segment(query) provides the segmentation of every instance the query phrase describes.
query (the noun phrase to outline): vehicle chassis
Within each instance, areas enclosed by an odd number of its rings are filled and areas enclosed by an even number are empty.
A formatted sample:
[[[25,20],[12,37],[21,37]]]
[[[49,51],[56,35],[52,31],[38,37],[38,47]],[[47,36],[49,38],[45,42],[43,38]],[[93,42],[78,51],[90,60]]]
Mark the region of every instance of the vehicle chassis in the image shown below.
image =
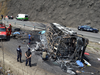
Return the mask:
[[[55,26],[53,24],[49,24],[51,25],[47,26],[46,30],[46,34],[45,34],[48,46],[49,54],[49,58],[51,61],[55,61],[59,63],[60,64],[62,69],[67,72],[69,69],[72,69],[72,67],[77,67],[77,68],[81,67],[77,65],[76,62],[78,60],[80,60],[82,63],[84,58],[84,53],[89,42],[89,41],[88,39],[83,37],[83,36],[77,34],[73,35],[68,35],[70,34],[63,33],[63,31],[59,29]]]

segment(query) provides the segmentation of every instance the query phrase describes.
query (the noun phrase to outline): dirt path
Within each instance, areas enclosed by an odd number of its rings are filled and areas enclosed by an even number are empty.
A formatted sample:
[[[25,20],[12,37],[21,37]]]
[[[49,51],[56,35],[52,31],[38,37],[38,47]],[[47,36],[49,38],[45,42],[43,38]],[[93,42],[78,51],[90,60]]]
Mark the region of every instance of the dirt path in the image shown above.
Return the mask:
[[[13,74],[16,75],[55,75],[53,74],[48,72],[43,70],[44,69],[40,69],[38,66],[28,67],[30,66],[25,66],[25,62],[21,63],[17,62],[16,59],[15,59],[9,55],[11,54],[6,52],[4,54],[4,62],[3,61],[3,54],[1,48],[0,50],[0,62],[2,65],[3,67],[3,64],[5,64],[5,69],[8,70],[10,68]],[[14,55],[14,57],[15,57],[15,56]]]

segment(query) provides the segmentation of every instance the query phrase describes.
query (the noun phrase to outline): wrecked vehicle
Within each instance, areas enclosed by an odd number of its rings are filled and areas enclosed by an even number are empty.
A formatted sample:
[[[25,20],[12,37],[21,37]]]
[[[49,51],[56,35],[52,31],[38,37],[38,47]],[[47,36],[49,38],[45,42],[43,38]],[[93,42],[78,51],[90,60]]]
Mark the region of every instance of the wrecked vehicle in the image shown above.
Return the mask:
[[[37,51],[35,52],[39,55],[41,55],[41,51],[42,53],[44,49],[47,49],[47,53],[49,58],[47,59],[52,62],[57,62],[60,66],[63,71],[67,73],[74,74],[76,74],[76,68],[80,68],[84,67],[84,64],[88,65],[90,65],[86,63],[87,60],[85,59],[84,54],[87,46],[89,42],[89,40],[88,39],[83,37],[84,36],[79,35],[75,32],[68,29],[69,28],[64,27],[59,24],[55,23],[51,23],[51,24],[46,26],[46,30],[33,32],[34,31],[30,32],[26,32],[28,31],[24,32],[23,30],[23,32],[17,31],[17,32],[17,34],[15,30],[14,34],[18,36],[15,36],[19,38],[18,39],[22,40],[22,43],[26,42],[27,44],[28,42],[28,34],[31,33],[32,33],[33,37],[34,35],[35,43],[33,41],[33,44],[30,44],[32,45],[27,47],[31,47],[31,51]],[[18,32],[21,33],[19,35]]]
[[[67,28],[62,26],[59,24],[55,23],[51,23],[51,24],[47,26],[46,31],[46,33],[41,35],[42,37],[46,37],[44,38],[40,38],[41,41],[45,48],[48,48],[49,58],[49,60],[58,62],[61,66],[62,70],[68,73],[72,74],[76,74],[76,70],[75,72],[74,67],[76,68],[77,66],[77,68],[81,67],[85,66],[82,63],[85,63],[86,59],[84,58],[84,54],[87,46],[89,42],[89,40],[88,39],[83,37],[84,36],[79,35],[75,32],[73,30],[73,33],[68,29]],[[82,65],[83,66],[79,66],[81,65],[77,63],[81,62]]]

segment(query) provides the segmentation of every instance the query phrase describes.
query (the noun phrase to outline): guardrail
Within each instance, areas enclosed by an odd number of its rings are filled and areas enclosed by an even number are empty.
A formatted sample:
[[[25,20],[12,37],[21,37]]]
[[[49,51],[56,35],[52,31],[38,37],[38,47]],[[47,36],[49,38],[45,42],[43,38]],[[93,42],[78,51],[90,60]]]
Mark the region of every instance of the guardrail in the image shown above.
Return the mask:
[[[23,29],[24,28],[30,30],[30,29],[35,30],[45,30],[46,28],[44,24],[44,27],[40,26],[35,26],[34,24],[34,26],[27,24],[29,25],[25,24],[19,24],[15,22],[10,22],[6,20],[3,20],[3,23],[5,23],[5,25],[9,25],[10,24],[15,27],[18,27]]]

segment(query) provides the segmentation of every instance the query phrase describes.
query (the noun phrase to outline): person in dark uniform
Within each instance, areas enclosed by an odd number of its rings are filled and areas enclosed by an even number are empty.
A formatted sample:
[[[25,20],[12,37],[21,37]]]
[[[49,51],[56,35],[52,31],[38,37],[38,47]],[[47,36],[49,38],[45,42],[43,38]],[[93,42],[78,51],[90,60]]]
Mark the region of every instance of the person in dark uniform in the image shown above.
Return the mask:
[[[3,15],[1,15],[2,20],[3,19]]]
[[[22,55],[22,52],[20,46],[21,48],[20,44],[17,49],[17,59],[18,63],[20,59],[20,63],[22,63],[21,59]]]
[[[26,67],[29,61],[29,65],[31,68],[31,58],[32,54],[31,56],[32,53],[30,52],[30,48],[28,48],[28,52],[27,50],[25,54],[26,58]]]

